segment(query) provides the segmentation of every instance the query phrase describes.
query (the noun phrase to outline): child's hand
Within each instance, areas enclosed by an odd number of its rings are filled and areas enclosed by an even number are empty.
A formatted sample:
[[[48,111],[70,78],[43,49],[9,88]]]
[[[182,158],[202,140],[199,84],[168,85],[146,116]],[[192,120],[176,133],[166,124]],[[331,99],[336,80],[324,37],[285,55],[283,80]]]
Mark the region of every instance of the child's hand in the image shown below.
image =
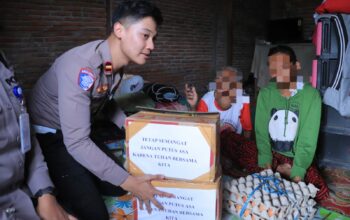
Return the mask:
[[[290,164],[286,163],[284,164],[278,165],[276,171],[277,169],[277,173],[278,171],[281,175],[286,177],[289,178],[291,173],[291,168],[292,168]]]
[[[272,165],[270,164],[266,164],[264,168],[267,169],[272,169]]]
[[[301,177],[297,176],[296,176],[292,179],[294,180],[292,181],[297,183],[301,181],[302,180]]]

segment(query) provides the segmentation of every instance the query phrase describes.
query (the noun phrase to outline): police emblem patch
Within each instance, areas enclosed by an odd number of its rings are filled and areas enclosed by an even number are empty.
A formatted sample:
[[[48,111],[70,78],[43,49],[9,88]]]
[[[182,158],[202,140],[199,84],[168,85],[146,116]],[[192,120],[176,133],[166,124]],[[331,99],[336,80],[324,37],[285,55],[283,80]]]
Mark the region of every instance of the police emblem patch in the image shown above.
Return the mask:
[[[87,68],[81,68],[79,74],[78,80],[78,84],[83,90],[88,91],[92,86],[94,84],[95,78],[91,70]]]

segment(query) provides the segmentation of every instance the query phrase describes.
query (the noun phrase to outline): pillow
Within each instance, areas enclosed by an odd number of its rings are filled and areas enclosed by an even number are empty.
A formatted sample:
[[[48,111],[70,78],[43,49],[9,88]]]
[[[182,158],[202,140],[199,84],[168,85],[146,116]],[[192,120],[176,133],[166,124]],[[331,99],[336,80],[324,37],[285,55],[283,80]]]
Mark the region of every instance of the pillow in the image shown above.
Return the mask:
[[[329,13],[350,13],[350,5],[349,0],[324,0],[322,4],[315,9],[315,10],[318,14]]]
[[[142,77],[138,75],[135,75],[121,81],[121,82],[119,87],[117,91],[119,96],[125,94],[138,92],[142,89],[144,85],[144,81]]]

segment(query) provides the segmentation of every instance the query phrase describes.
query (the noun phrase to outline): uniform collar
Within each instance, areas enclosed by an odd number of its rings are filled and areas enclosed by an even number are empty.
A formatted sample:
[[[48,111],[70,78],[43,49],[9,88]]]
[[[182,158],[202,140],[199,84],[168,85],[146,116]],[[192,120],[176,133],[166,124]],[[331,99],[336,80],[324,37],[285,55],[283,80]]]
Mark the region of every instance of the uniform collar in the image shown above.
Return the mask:
[[[96,68],[101,66],[104,68],[106,63],[109,63],[111,66],[111,55],[109,45],[107,40],[103,40],[99,42],[96,47],[96,55],[92,61],[91,61],[93,66]],[[111,72],[112,74],[112,69]]]
[[[112,75],[113,71],[113,67],[112,66],[110,48],[108,42],[108,40],[105,40],[101,43],[100,48],[100,53],[102,57],[103,63],[102,62],[104,74],[107,75]]]
[[[109,45],[107,40],[105,40],[101,42],[97,49],[99,52],[101,56],[102,60],[103,63],[107,62],[111,62],[112,59],[111,56]]]

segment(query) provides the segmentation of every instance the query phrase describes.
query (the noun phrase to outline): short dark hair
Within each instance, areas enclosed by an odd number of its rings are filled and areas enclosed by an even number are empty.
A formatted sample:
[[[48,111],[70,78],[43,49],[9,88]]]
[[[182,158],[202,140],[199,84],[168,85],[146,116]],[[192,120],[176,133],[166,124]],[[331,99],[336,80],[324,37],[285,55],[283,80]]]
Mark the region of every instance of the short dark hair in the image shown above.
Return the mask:
[[[289,55],[290,59],[290,60],[294,65],[297,61],[296,55],[294,51],[291,47],[283,45],[279,45],[271,48],[270,49],[268,53],[268,56],[271,56],[278,53],[281,53]]]
[[[117,22],[122,20],[126,18],[131,18],[137,21],[146,17],[152,17],[158,26],[162,24],[163,20],[163,18],[161,12],[159,8],[149,1],[145,0],[124,0],[118,5],[113,14],[112,21],[112,26]]]

